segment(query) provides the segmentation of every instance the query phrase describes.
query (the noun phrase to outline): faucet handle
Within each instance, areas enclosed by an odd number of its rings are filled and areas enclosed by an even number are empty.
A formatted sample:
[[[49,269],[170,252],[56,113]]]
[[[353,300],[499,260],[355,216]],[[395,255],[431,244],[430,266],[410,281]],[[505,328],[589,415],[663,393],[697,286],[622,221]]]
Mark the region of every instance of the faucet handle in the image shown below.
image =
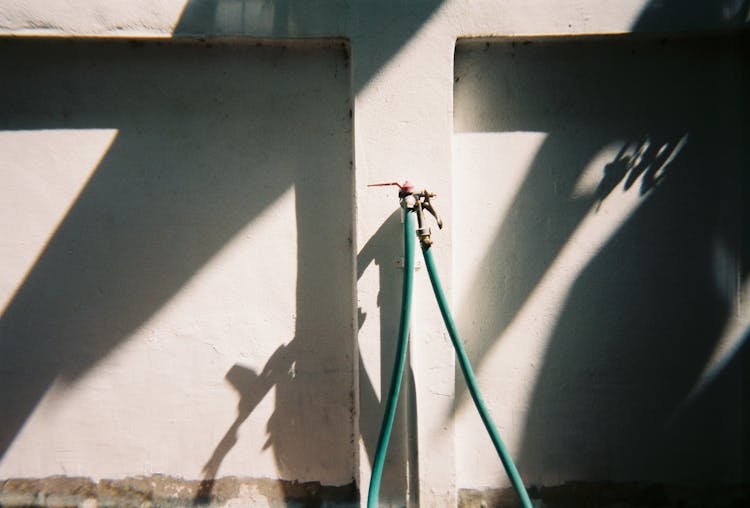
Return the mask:
[[[383,186],[395,186],[399,187],[399,196],[402,197],[413,193],[414,189],[414,185],[406,179],[403,183],[395,182],[386,182],[382,183],[368,184],[368,187]]]

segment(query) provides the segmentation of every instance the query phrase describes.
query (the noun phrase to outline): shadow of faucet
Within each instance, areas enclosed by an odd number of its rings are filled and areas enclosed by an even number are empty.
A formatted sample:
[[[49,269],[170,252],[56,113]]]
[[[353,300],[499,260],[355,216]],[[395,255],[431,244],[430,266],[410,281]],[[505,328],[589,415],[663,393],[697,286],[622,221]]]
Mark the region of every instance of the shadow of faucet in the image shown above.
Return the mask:
[[[237,416],[215,448],[211,456],[202,469],[203,478],[195,498],[195,503],[208,503],[214,486],[217,473],[223,461],[229,452],[238,442],[238,429],[245,422],[269,391],[278,381],[280,376],[288,375],[294,364],[293,356],[291,352],[293,341],[288,345],[280,345],[269,359],[259,375],[253,369],[237,364],[233,365],[224,377],[228,382],[239,394],[240,398],[237,408]],[[264,450],[270,446],[270,440],[264,444]]]

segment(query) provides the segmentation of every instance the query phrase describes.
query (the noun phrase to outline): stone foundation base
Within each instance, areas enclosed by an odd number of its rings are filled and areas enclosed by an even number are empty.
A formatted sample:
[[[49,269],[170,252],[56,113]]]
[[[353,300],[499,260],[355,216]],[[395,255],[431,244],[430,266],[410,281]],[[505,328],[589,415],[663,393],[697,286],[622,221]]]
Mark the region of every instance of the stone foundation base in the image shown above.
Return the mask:
[[[584,482],[572,482],[558,486],[529,489],[529,494],[536,508],[737,508],[750,506],[750,485],[731,487],[704,488],[658,484],[648,485],[632,483]],[[459,490],[459,508],[520,508],[521,505],[513,488],[479,490],[463,489]]]
[[[159,475],[137,477],[118,480],[101,480],[97,482],[84,478],[58,476],[41,479],[16,479],[0,480],[0,507],[65,507],[88,508],[113,507],[136,507],[143,508],[197,506],[224,507],[303,507],[312,506],[349,507],[358,505],[358,491],[354,483],[342,486],[322,486],[316,482],[301,483],[266,479],[244,479],[229,477],[215,480],[193,481]]]

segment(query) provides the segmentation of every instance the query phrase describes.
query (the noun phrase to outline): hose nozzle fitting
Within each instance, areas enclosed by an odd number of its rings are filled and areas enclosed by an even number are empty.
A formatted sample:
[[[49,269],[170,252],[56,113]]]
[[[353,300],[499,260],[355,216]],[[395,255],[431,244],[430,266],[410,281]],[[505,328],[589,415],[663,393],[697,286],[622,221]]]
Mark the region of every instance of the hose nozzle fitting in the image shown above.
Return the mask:
[[[431,198],[435,198],[437,194],[424,190],[422,192],[414,194],[415,200],[415,207],[417,214],[417,219],[418,223],[416,233],[423,248],[428,248],[432,245],[431,230],[427,227],[424,215],[424,210],[427,210],[435,219],[439,229],[442,229],[443,223],[431,202]]]

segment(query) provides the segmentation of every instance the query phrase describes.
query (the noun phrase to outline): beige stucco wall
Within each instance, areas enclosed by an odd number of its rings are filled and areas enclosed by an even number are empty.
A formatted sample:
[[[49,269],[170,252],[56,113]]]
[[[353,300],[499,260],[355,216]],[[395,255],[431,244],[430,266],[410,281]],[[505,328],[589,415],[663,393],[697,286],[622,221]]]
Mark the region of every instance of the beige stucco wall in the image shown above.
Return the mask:
[[[679,382],[646,399],[657,422],[673,425],[691,411],[714,414],[700,402],[724,371],[733,376],[719,398],[720,446],[705,445],[730,464],[726,477],[737,478],[743,453],[726,447],[742,431],[730,406],[739,400],[741,370],[711,370],[732,360],[745,326],[739,224],[728,220],[743,209],[736,174],[745,157],[737,151],[746,122],[732,105],[744,105],[737,56],[707,74],[695,69],[688,43],[660,56],[689,80],[688,96],[652,116],[667,125],[672,148],[694,127],[671,115],[697,100],[699,113],[719,114],[719,131],[688,136],[689,170],[709,165],[706,146],[724,142],[722,177],[704,184],[663,181],[665,194],[709,189],[710,221],[695,203],[657,200],[661,186],[650,195],[613,191],[597,210],[592,199],[606,166],[639,125],[632,115],[653,81],[661,97],[671,96],[662,60],[632,59],[605,39],[568,54],[550,42],[519,50],[520,72],[507,79],[508,45],[455,46],[464,37],[528,37],[627,33],[667,35],[735,31],[748,21],[744,2],[555,1],[279,2],[243,0],[134,2],[54,1],[3,1],[0,17],[4,63],[2,129],[2,314],[4,405],[14,408],[2,434],[1,476],[75,475],[109,477],[159,473],[199,480],[206,473],[273,478],[366,486],[393,354],[392,336],[397,325],[399,227],[394,191],[366,188],[367,183],[407,178],[436,192],[447,230],[436,235],[435,255],[490,404],[524,476],[534,484],[597,479],[664,481],[659,464],[635,474],[637,459],[622,467],[617,455],[629,440],[611,444],[605,422],[644,423],[609,398],[609,385],[632,402],[663,375]],[[503,486],[505,482],[454,374],[454,359],[422,269],[417,271],[407,418],[401,420],[386,470],[384,499],[419,501],[424,506],[456,504],[457,489]],[[681,343],[658,342],[653,356],[645,345],[660,299],[650,293],[651,269],[676,285],[677,303],[667,304],[663,338],[690,335],[687,368]],[[609,344],[635,346],[639,368],[613,378]],[[565,137],[578,107],[591,108],[594,121]],[[565,53],[551,64],[553,82],[544,88],[546,68],[533,69],[533,61],[553,58],[557,50]],[[593,382],[585,374],[570,348],[590,351]],[[612,331],[598,306],[624,309]],[[683,454],[696,429],[664,445]],[[132,37],[170,39],[160,45],[111,42]],[[653,254],[644,274],[634,242]],[[669,214],[693,214],[698,233]],[[630,272],[598,268],[631,259]],[[638,323],[638,340],[631,343],[627,318]],[[621,120],[629,129],[599,136]],[[701,248],[669,251],[672,241]],[[712,84],[714,96],[702,96],[701,82]],[[676,319],[682,314],[698,315],[698,324]],[[571,385],[564,395],[554,395],[561,382]],[[581,460],[567,458],[573,442]],[[612,64],[610,50],[628,63]]]
[[[529,483],[547,485],[580,479],[618,481],[660,481],[691,484],[741,482],[744,475],[743,356],[733,349],[743,343],[747,316],[743,308],[742,191],[738,186],[743,170],[742,52],[739,40],[713,37],[687,38],[658,36],[638,39],[596,37],[580,39],[461,43],[456,53],[454,165],[456,200],[454,278],[460,324],[490,399]],[[461,391],[457,423],[457,484],[489,487],[505,476],[491,453],[467,395]]]
[[[351,138],[347,56],[343,44],[257,47],[253,44],[135,44],[125,41],[24,40],[4,41],[6,76],[2,86],[3,220],[3,456],[0,475],[34,477],[58,474],[108,477],[159,472],[190,478],[207,474],[281,478],[337,484],[351,482],[353,431],[353,295]]]

